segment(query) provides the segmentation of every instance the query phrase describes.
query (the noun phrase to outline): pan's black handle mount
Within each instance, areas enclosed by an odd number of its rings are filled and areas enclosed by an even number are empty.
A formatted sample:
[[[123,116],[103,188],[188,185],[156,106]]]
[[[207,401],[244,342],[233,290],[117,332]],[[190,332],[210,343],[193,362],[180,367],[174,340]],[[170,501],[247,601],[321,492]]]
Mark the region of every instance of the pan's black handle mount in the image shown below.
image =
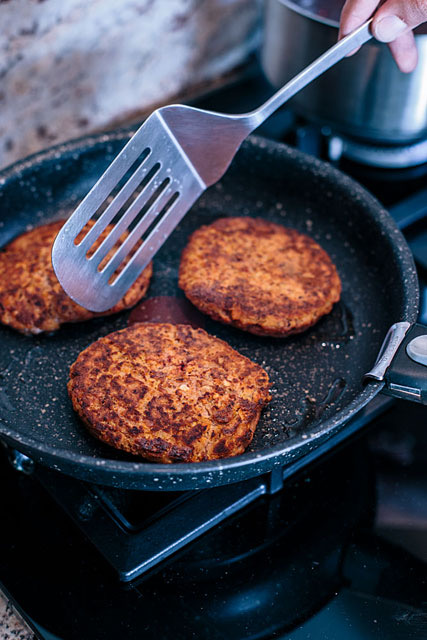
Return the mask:
[[[375,366],[365,377],[378,380],[385,381],[383,392],[389,395],[410,400],[427,405],[427,326],[416,324],[411,325],[407,322],[400,322],[391,327],[385,339]]]

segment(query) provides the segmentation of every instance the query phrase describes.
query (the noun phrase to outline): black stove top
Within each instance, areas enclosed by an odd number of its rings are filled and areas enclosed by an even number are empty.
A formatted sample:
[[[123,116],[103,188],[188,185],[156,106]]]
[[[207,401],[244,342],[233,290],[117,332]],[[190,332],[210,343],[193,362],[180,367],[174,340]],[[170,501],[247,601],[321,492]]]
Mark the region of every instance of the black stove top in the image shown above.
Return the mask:
[[[2,497],[4,548],[1,573],[4,585],[43,638],[79,639],[142,638],[290,638],[360,639],[425,638],[427,590],[426,573],[427,440],[421,430],[426,417],[423,407],[394,402],[363,438],[355,441],[288,480],[280,492],[264,496],[140,578],[126,584],[119,582],[111,567],[33,476],[16,473],[10,464],[1,464],[2,487],[9,487]],[[142,493],[137,497],[108,490],[109,496],[138,530],[144,517],[153,518],[153,496]],[[80,516],[91,519],[91,507]],[[168,497],[163,496],[161,508],[165,509]]]
[[[40,638],[66,640],[141,639],[261,639],[380,640],[427,638],[427,436],[425,407],[381,396],[363,410],[340,437],[303,460],[270,477],[226,487],[188,493],[129,492],[93,486],[32,465],[30,461],[6,450],[0,452],[2,533],[4,542],[0,571],[0,582]],[[418,264],[422,288],[420,320],[427,324],[427,232],[427,195],[419,190],[426,187],[427,166],[404,169],[373,169],[340,155],[334,162],[364,184],[389,208],[406,233]],[[284,110],[271,118],[258,133],[282,140],[326,158],[329,152],[328,137]],[[235,87],[208,97],[199,106],[228,111],[244,111],[261,102],[272,91],[257,75]]]

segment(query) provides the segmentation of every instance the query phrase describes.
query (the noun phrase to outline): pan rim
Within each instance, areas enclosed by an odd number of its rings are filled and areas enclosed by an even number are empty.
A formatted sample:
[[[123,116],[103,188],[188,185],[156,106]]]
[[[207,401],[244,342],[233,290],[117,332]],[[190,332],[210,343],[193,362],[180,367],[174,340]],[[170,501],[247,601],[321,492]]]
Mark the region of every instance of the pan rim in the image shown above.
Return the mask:
[[[381,391],[384,383],[370,380],[364,389],[345,406],[327,420],[319,422],[314,433],[293,436],[291,444],[285,446],[281,443],[273,446],[264,452],[246,452],[238,456],[196,463],[179,463],[165,464],[140,461],[119,460],[82,454],[55,447],[30,436],[17,437],[15,432],[8,427],[4,419],[0,418],[0,435],[10,444],[42,461],[47,458],[63,460],[89,472],[103,469],[119,478],[132,476],[134,482],[149,485],[154,489],[153,478],[157,477],[160,486],[162,477],[173,477],[178,480],[189,475],[201,480],[203,476],[236,470],[242,470],[256,463],[267,463],[273,460],[270,469],[280,465],[281,458],[323,440],[329,439],[337,428],[342,427],[360,410]],[[325,162],[279,142],[252,135],[244,144],[251,144],[259,149],[269,147],[299,159],[309,168],[322,169],[339,183],[358,193],[367,206],[376,207],[386,236],[400,239],[399,258],[405,277],[401,280],[404,295],[402,321],[416,322],[418,308],[418,281],[412,255],[406,242],[391,216],[367,190],[351,178]],[[0,171],[0,188],[10,178],[41,165],[52,158],[91,149],[97,145],[129,139],[136,129],[132,127],[105,133],[93,134],[59,144],[20,160]],[[209,480],[210,487],[235,481],[221,476],[222,482]],[[265,472],[269,469],[262,468],[244,476],[249,478]],[[76,475],[64,469],[65,474]]]
[[[345,407],[327,420],[319,423],[320,431],[307,437],[294,436],[292,444],[284,449],[280,444],[269,448],[267,453],[247,452],[237,456],[194,463],[175,463],[167,464],[138,461],[121,460],[109,459],[78,454],[60,448],[61,458],[79,465],[90,471],[94,465],[100,468],[105,467],[108,462],[108,471],[119,475],[133,473],[143,476],[147,475],[160,477],[164,475],[170,476],[191,475],[195,476],[213,472],[233,470],[235,468],[241,469],[256,462],[265,462],[273,458],[277,461],[273,466],[280,466],[279,460],[280,454],[287,455],[304,445],[312,443],[331,432],[334,427],[344,426],[354,415],[354,407],[358,411],[364,408],[381,390],[384,386],[384,382],[370,380],[364,390]],[[10,431],[1,428],[5,423],[4,419],[0,418],[0,433],[3,438],[11,443],[25,447],[25,453],[34,453],[36,458],[42,459],[45,455],[58,459],[58,448],[42,443],[43,447],[37,446],[40,441],[30,436],[20,439]]]

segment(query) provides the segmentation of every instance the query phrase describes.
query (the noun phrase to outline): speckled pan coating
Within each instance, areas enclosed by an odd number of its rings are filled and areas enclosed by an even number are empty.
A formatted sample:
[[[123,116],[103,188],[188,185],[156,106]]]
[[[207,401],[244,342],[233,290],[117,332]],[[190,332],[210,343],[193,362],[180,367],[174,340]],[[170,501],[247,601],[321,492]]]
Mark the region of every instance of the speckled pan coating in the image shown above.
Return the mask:
[[[66,388],[70,367],[81,351],[98,338],[127,325],[127,313],[68,326],[52,336],[25,337],[5,327],[0,327],[0,438],[53,468],[89,481],[130,488],[168,490],[192,489],[236,482],[293,462],[339,432],[345,433],[345,423],[381,390],[381,383],[362,383],[363,374],[372,367],[388,327],[396,321],[415,321],[418,309],[417,275],[408,246],[388,213],[359,185],[330,166],[283,145],[253,137],[244,143],[222,182],[207,191],[156,256],[149,296],[180,296],[177,281],[180,255],[194,229],[225,215],[262,217],[309,234],[326,250],[338,268],[343,287],[341,300],[330,314],[305,333],[282,339],[257,337],[207,319],[205,329],[265,368],[272,384],[272,400],[261,416],[253,441],[243,455],[221,460],[166,465],[136,461],[130,455],[116,451],[92,438],[82,426],[70,403]],[[67,216],[130,137],[125,131],[69,143],[23,161],[0,174],[0,246],[6,243],[30,226]]]

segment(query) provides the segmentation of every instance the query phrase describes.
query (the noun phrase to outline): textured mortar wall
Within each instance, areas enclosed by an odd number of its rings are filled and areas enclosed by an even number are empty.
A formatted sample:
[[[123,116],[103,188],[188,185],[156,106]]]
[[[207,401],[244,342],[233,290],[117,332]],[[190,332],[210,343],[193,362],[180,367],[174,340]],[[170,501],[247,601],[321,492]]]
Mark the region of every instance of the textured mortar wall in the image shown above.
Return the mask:
[[[6,166],[17,159],[53,144],[128,120],[176,97],[188,93],[193,88],[212,81],[244,62],[257,43],[261,0],[115,0],[1,0],[0,6],[0,166]]]

